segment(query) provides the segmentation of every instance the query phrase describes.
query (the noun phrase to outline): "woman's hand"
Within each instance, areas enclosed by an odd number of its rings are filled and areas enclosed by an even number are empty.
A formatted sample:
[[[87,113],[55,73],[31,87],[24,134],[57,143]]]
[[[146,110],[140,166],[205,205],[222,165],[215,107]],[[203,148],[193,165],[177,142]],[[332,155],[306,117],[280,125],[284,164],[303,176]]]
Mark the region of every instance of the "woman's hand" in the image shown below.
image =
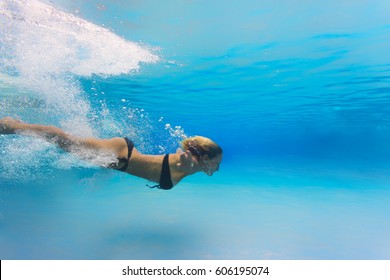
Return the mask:
[[[177,167],[179,167],[179,170],[184,172],[189,173],[199,171],[199,164],[195,157],[193,156],[189,150],[187,150],[187,151],[179,153],[180,157],[179,158],[180,160],[178,164],[177,162]]]

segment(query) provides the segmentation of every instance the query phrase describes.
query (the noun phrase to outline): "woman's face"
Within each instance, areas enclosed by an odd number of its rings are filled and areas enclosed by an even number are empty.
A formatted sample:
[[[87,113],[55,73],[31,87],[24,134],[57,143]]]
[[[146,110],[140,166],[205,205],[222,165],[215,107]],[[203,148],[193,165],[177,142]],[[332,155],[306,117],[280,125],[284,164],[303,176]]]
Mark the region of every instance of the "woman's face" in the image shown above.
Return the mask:
[[[218,171],[219,170],[219,166],[222,160],[222,155],[219,155],[212,159],[205,159],[204,162],[204,171],[207,175],[212,176],[214,172]]]

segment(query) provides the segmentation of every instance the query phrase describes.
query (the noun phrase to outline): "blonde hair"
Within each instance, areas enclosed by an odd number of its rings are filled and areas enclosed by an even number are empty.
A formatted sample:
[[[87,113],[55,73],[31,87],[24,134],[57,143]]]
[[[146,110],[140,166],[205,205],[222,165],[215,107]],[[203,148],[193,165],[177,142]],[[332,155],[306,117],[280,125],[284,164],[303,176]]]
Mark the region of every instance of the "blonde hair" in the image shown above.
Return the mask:
[[[190,150],[192,154],[198,158],[203,155],[207,155],[209,159],[212,159],[223,153],[222,149],[220,146],[210,139],[205,137],[199,136],[195,136],[188,138],[184,139],[181,143],[181,147],[184,151],[189,150]]]

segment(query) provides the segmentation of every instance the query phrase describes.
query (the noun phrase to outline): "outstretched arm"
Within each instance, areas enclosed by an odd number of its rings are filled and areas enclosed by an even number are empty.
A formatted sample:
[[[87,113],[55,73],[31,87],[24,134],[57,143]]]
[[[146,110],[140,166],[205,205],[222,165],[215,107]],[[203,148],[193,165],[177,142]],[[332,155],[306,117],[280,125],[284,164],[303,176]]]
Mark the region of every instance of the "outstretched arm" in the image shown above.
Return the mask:
[[[81,149],[89,149],[108,152],[117,155],[119,158],[126,157],[127,151],[127,146],[125,140],[122,138],[100,139],[96,138],[82,138],[70,135],[59,128],[54,126],[50,126],[24,123],[6,116],[6,118],[0,119],[0,134],[12,134],[27,133],[37,137],[40,137],[51,143],[55,144],[66,151],[71,152],[72,148]]]

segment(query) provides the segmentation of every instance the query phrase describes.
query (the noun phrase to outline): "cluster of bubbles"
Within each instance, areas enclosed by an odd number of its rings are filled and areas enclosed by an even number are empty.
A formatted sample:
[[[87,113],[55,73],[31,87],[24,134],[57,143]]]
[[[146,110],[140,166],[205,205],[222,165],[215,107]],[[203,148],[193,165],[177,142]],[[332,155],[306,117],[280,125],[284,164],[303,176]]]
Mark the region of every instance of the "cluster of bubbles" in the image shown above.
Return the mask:
[[[153,63],[159,61],[159,57],[153,54],[151,48],[128,41],[118,36],[108,29],[95,25],[72,14],[57,9],[45,3],[35,0],[0,0],[0,62],[0,85],[6,85],[7,90],[1,92],[0,107],[1,113],[21,118],[29,122],[57,125],[72,134],[84,137],[100,136],[127,135],[132,136],[149,127],[146,115],[141,109],[132,109],[126,100],[122,102],[123,106],[113,114],[113,110],[103,101],[95,108],[83,88],[80,77],[92,78],[95,74],[103,78],[121,74],[130,74],[139,70],[141,63]],[[0,159],[1,175],[8,174],[12,176],[33,177],[33,167],[40,168],[44,164],[55,162],[55,166],[70,167],[76,164],[71,157],[60,155],[51,145],[47,146],[43,141],[28,138],[18,140],[9,136],[0,136],[2,152],[8,155]],[[98,165],[111,160],[106,158],[94,158]],[[29,166],[30,174],[24,174],[22,166]],[[45,159],[49,153],[52,157],[47,163]],[[140,137],[148,137],[142,132]],[[85,158],[91,155],[80,155]]]
[[[170,124],[166,124],[165,127],[165,129],[169,132],[170,136],[176,138],[180,140],[186,139],[187,137],[187,136],[184,131],[184,129],[180,126],[176,126],[173,128]]]

